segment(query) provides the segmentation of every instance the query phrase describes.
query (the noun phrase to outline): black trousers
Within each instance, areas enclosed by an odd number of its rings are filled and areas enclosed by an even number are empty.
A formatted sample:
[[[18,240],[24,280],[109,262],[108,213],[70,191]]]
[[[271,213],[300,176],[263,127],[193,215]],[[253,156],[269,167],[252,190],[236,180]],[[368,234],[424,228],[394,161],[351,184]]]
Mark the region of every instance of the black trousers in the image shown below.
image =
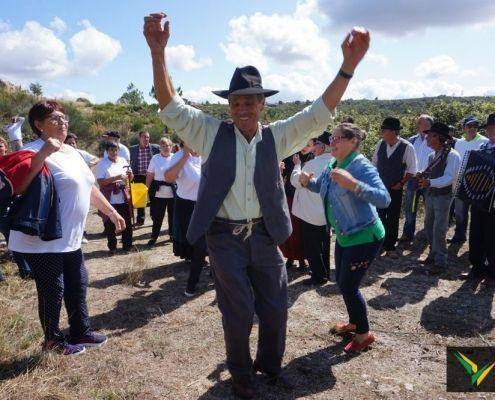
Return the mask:
[[[320,226],[314,225],[302,220],[301,221],[302,242],[304,255],[308,261],[312,274],[312,279],[318,281],[327,280],[329,277],[330,265],[329,267],[330,245],[330,236],[326,225]]]
[[[386,209],[378,209],[378,214],[384,226],[386,232],[383,247],[385,251],[395,250],[396,243],[398,238],[400,214],[401,210],[403,189],[395,190],[387,188],[391,197],[391,203]]]
[[[174,198],[159,198],[155,197],[152,199],[150,199],[150,214],[153,222],[151,235],[152,239],[158,239],[161,229],[163,221],[165,214],[168,209],[168,228],[169,236],[173,238],[173,226],[174,204]]]
[[[475,275],[481,277],[489,277],[495,279],[495,213],[490,213],[483,211],[473,205],[471,208],[471,217],[469,235],[469,258],[473,267],[472,272]]]
[[[126,227],[122,234],[123,249],[129,249],[132,245],[132,237],[133,237],[131,216],[128,204],[125,203],[121,204],[112,204],[112,205],[120,215],[125,219]],[[116,228],[109,218],[104,222],[105,232],[107,239],[107,243],[108,249],[112,251],[116,249],[117,245],[117,239],[115,231]]]
[[[145,219],[145,208],[136,208],[137,212],[136,222],[139,223],[144,223]],[[134,175],[133,183],[142,183],[146,184],[146,175]]]
[[[38,296],[38,312],[46,341],[56,340],[61,341],[65,338],[59,327],[60,312],[63,298],[67,311],[71,337],[75,338],[85,334],[90,330],[90,326],[86,301],[86,296],[88,281],[87,273],[84,263],[84,259],[81,249],[72,252],[58,253],[21,253],[25,260],[29,263],[36,285]]]
[[[256,355],[256,363],[263,371],[276,374],[280,372],[285,346],[287,319],[287,274],[281,252],[268,233],[263,222],[254,224],[251,235],[246,239],[246,229],[240,234],[233,234],[237,226],[216,219],[211,225],[206,235],[207,246],[213,272],[218,303],[222,317],[228,369],[233,376],[250,375],[253,369],[249,340],[253,324],[254,313],[258,315],[258,347]]]
[[[192,257],[190,265],[190,270],[188,279],[187,284],[187,291],[194,291],[196,286],[199,281],[201,273],[204,267],[206,262],[205,260],[207,252],[207,247],[206,242],[204,234],[192,246]]]

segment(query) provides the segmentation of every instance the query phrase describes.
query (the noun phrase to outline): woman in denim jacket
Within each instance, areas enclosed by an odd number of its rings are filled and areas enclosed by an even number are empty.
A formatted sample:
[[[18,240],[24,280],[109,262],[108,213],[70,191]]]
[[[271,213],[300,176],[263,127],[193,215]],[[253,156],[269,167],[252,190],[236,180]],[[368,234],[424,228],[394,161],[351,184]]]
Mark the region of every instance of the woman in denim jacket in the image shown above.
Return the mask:
[[[369,330],[365,299],[359,290],[359,286],[368,268],[380,251],[385,233],[382,223],[375,208],[386,208],[390,202],[390,197],[376,169],[358,150],[360,144],[366,134],[354,124],[344,123],[335,128],[330,139],[331,152],[335,158],[317,179],[305,173],[300,178],[302,185],[315,192],[319,192],[323,199],[327,223],[336,231],[335,258],[336,281],[344,299],[349,316],[349,323],[336,323],[332,328],[333,333],[342,334],[355,332],[353,339],[345,348],[345,352],[359,352],[374,342],[374,336]]]

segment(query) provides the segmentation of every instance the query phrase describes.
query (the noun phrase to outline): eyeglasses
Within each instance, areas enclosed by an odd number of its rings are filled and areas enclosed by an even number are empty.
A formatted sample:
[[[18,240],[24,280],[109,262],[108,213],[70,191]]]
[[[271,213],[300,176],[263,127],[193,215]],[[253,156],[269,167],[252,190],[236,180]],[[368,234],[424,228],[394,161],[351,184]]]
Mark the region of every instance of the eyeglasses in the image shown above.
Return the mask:
[[[53,124],[68,124],[69,122],[69,116],[67,115],[52,115],[48,117],[47,118],[45,118]]]
[[[335,142],[340,142],[340,141],[345,139],[349,139],[348,137],[340,135],[336,136],[332,135],[329,137],[329,141],[330,143]]]

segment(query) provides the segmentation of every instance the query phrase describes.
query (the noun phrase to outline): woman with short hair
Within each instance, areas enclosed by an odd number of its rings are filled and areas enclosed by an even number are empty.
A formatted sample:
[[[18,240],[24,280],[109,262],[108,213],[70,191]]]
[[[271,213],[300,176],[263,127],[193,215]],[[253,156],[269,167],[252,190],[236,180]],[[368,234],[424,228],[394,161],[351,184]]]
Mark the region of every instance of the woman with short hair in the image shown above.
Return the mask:
[[[63,143],[66,137],[69,119],[62,105],[55,101],[44,100],[35,104],[29,112],[29,123],[34,133],[38,135],[38,139],[24,146],[23,150],[34,152],[26,177],[16,189],[16,194],[24,194],[45,165],[51,174],[58,198],[59,218],[62,236],[48,241],[14,229],[10,230],[9,249],[21,253],[31,267],[38,294],[38,310],[45,337],[43,349],[57,351],[65,355],[82,354],[86,347],[99,347],[107,341],[107,337],[91,331],[86,300],[88,279],[81,247],[81,241],[87,214],[91,204],[110,218],[118,230],[124,229],[125,223],[123,219],[101,194],[95,185],[93,175],[76,150]],[[59,320],[63,298],[66,306],[69,322],[69,338],[65,336],[59,328]]]
[[[374,342],[374,335],[370,332],[366,308],[366,301],[358,288],[372,262],[380,251],[385,234],[383,224],[378,216],[376,208],[386,208],[390,202],[390,196],[379,176],[378,171],[358,150],[366,134],[354,124],[343,123],[333,130],[330,140],[331,155],[335,158],[316,180],[305,172],[301,172],[300,183],[315,192],[319,192],[323,200],[327,223],[336,231],[335,258],[335,272],[337,284],[343,296],[349,317],[349,323],[336,323],[331,331],[340,334],[355,332],[352,341],[345,346],[345,352],[361,352]]]
[[[165,180],[170,183],[176,182],[177,188],[176,199],[174,213],[174,227],[173,250],[175,255],[190,262],[190,272],[186,289],[184,293],[186,297],[191,297],[195,294],[197,285],[202,269],[205,264],[206,248],[206,243],[204,235],[194,243],[189,243],[186,236],[193,211],[196,203],[201,175],[201,157],[182,143],[180,152],[175,153],[171,161],[171,166],[165,173]]]
[[[132,230],[131,213],[129,203],[130,200],[128,192],[127,182],[130,182],[133,178],[132,172],[124,158],[118,156],[119,151],[119,147],[117,143],[109,141],[105,145],[105,149],[107,156],[102,159],[98,164],[95,171],[95,175],[102,194],[124,219],[127,227],[122,231],[122,237],[123,251],[130,251],[132,247]],[[117,243],[114,222],[105,216],[100,214],[103,220],[107,239],[107,245],[111,256],[116,252]]]
[[[150,212],[153,223],[151,238],[148,243],[148,246],[153,246],[156,242],[160,233],[163,220],[166,212],[168,212],[168,230],[171,241],[173,237],[173,223],[174,197],[175,183],[169,183],[165,181],[165,173],[172,165],[172,156],[171,151],[172,143],[169,138],[163,137],[159,141],[160,149],[160,153],[153,156],[147,169],[146,184],[149,190],[150,208]]]

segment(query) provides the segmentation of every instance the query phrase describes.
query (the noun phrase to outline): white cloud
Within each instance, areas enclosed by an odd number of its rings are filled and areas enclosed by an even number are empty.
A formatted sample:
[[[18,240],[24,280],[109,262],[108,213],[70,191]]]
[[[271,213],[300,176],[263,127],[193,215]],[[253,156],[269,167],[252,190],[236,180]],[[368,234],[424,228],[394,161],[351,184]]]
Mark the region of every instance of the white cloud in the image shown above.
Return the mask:
[[[50,28],[51,28],[59,34],[64,32],[67,30],[67,26],[65,22],[60,18],[57,16],[55,16],[51,22],[49,24]]]
[[[10,23],[6,21],[0,19],[0,32],[8,31],[10,28]]]
[[[194,47],[191,45],[179,45],[175,46],[167,47],[167,54],[169,58],[171,65],[176,68],[185,71],[189,71],[202,68],[212,64],[211,58],[207,58],[197,59],[196,56]]]
[[[0,32],[0,73],[4,78],[23,81],[44,80],[51,80],[66,76],[92,74],[96,72],[106,64],[114,59],[122,49],[118,41],[92,27],[90,23],[86,21],[83,25],[85,28],[70,38],[70,45],[73,56],[69,60],[69,53],[66,44],[55,34],[54,30],[43,26],[36,21],[27,21],[22,29],[17,30],[10,29],[4,32]]]
[[[84,29],[74,35],[70,39],[70,43],[74,56],[71,69],[73,74],[94,74],[105,65],[115,59],[122,49],[120,42],[93,27],[89,21],[85,20],[82,23]]]
[[[393,35],[403,35],[409,32],[420,30],[430,27],[449,27],[466,25],[494,23],[495,17],[495,2],[491,0],[478,0],[474,2],[463,0],[417,0],[413,1],[409,0],[319,0],[319,10],[329,18],[332,28],[349,30],[353,25],[363,25],[372,31],[385,33]]]
[[[84,98],[89,100],[94,103],[95,99],[93,95],[87,92],[83,91],[77,91],[69,89],[64,89],[62,92],[56,93],[48,97],[52,97],[58,99],[71,100],[75,100],[79,98]]]
[[[430,58],[424,61],[417,66],[414,70],[415,75],[422,78],[433,79],[456,74],[460,71],[460,68],[452,57],[447,55],[441,55],[439,56]]]
[[[273,66],[278,72],[282,67],[313,72],[317,68],[324,68],[328,65],[330,52],[330,45],[325,39],[318,26],[311,18],[316,8],[316,0],[307,0],[298,2],[295,12],[291,15],[281,14],[266,15],[259,12],[249,16],[244,15],[230,20],[229,25],[230,30],[226,42],[221,44],[227,60],[238,66],[245,65],[254,65],[264,72],[269,72]]]
[[[459,96],[464,94],[464,88],[460,84],[452,83],[442,80],[423,80],[415,81],[386,79],[367,79],[367,80],[351,82],[348,90],[345,95],[346,98],[360,99],[364,98],[369,99],[396,99],[415,98],[427,96],[450,95],[455,95]]]
[[[324,83],[325,77],[293,71],[286,74],[271,74],[266,76],[264,87],[281,91],[276,95],[270,98],[268,101],[276,101],[280,100],[284,101],[303,100],[313,100],[320,96],[328,83],[328,77],[326,83]]]
[[[213,90],[218,90],[218,88],[214,88],[209,86],[204,86],[198,89],[193,89],[189,90],[185,89],[183,92],[183,97],[193,102],[199,103],[203,103],[207,101],[211,103],[219,103],[226,104],[228,101],[212,93]]]
[[[369,51],[366,55],[366,60],[369,61],[385,66],[389,64],[389,60],[385,55]]]
[[[27,21],[22,30],[10,30],[0,34],[0,71],[5,76],[23,79],[52,79],[65,74],[68,66],[67,51],[65,44],[55,35],[53,31],[41,25],[35,21]]]

